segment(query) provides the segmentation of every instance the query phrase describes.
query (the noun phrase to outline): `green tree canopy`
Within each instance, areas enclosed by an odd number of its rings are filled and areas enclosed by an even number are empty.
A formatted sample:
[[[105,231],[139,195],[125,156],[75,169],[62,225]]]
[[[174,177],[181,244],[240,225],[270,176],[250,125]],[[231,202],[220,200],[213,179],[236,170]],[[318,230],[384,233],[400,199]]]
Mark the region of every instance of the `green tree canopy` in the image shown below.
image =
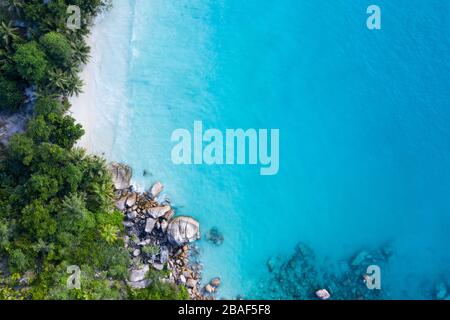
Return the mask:
[[[0,111],[5,110],[17,110],[22,105],[24,97],[23,90],[19,86],[16,81],[12,81],[7,79],[0,75]]]
[[[55,32],[49,32],[40,38],[40,43],[45,52],[51,61],[57,65],[61,67],[67,67],[70,63],[73,56],[73,51],[69,42],[62,34]]]
[[[20,75],[27,81],[31,83],[38,83],[43,80],[45,76],[48,69],[48,62],[45,53],[41,50],[36,42],[32,41],[22,45],[19,45],[17,50],[13,57],[13,61],[16,63],[17,69]]]
[[[66,111],[66,107],[63,104],[53,97],[49,96],[41,96],[36,100],[34,110],[35,115],[39,116],[40,115],[45,117],[49,115],[50,113],[54,113],[60,115],[65,111]]]
[[[25,207],[22,211],[21,225],[25,228],[30,235],[37,240],[40,239],[46,239],[52,235],[56,232],[56,221],[52,218],[50,212],[40,201],[36,200],[29,205]]]

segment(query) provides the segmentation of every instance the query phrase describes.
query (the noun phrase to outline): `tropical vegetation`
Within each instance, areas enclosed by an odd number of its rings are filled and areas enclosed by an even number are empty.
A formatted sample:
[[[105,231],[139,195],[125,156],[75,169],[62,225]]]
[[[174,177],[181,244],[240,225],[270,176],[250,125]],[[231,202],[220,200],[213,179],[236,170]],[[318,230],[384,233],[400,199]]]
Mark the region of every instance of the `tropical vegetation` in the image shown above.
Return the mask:
[[[0,0],[0,112],[12,113],[32,109],[32,115],[25,131],[12,137],[0,166],[0,299],[186,299],[188,295],[185,290],[172,285],[160,283],[157,274],[152,274],[152,286],[143,290],[133,290],[127,286],[126,280],[131,257],[123,244],[122,214],[112,206],[114,194],[111,177],[104,159],[90,155],[76,146],[76,142],[84,133],[83,129],[67,112],[70,107],[68,97],[81,93],[82,83],[78,75],[81,65],[89,60],[89,49],[84,39],[88,34],[93,18],[110,5],[107,0]],[[68,5],[76,5],[82,10],[80,29],[73,30],[66,25]],[[67,268],[74,265],[79,266],[81,273],[81,289],[69,289]]]

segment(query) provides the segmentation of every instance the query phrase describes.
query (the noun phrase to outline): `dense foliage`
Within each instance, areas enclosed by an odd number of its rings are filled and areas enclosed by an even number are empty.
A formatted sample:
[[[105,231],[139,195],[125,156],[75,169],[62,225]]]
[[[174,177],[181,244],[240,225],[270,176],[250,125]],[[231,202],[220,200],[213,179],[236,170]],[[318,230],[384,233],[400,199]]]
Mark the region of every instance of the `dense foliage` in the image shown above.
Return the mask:
[[[83,38],[88,34],[91,19],[108,5],[104,0],[55,0],[51,1],[33,0],[1,0],[0,49],[0,110],[15,111],[27,103],[32,103],[34,112],[25,132],[11,137],[5,160],[0,163],[0,299],[185,299],[189,296],[184,289],[161,283],[155,277],[151,287],[138,291],[128,288],[125,281],[130,263],[130,256],[123,243],[122,213],[115,210],[112,204],[113,192],[111,177],[103,159],[88,155],[82,150],[75,147],[76,142],[84,133],[83,128],[66,112],[70,106],[66,97],[81,92],[82,83],[78,76],[79,66],[88,60],[89,49]],[[68,4],[80,6],[83,15],[80,29],[74,31],[66,29],[67,9]],[[68,290],[66,283],[68,278],[67,267],[75,264],[81,268],[81,289]],[[35,93],[30,96],[25,94],[26,88]]]
[[[23,101],[23,88],[19,87],[16,81],[7,79],[0,75],[0,106],[7,106],[11,110],[15,110],[19,109]]]

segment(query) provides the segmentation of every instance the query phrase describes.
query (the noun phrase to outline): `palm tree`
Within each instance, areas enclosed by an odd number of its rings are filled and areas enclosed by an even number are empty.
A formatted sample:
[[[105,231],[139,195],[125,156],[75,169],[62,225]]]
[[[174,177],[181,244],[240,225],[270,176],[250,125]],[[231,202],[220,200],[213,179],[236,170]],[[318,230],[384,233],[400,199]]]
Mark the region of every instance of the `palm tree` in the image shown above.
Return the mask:
[[[72,48],[74,53],[74,60],[78,63],[86,64],[88,61],[90,57],[90,47],[82,40],[75,40],[75,41],[71,43]]]
[[[66,89],[65,91],[66,95],[71,96],[75,95],[78,96],[81,92],[82,94],[82,89],[84,84],[83,82],[78,75],[80,71],[78,67],[79,66],[73,65],[71,66],[70,66],[66,72],[67,76],[67,84]]]
[[[50,92],[55,93],[55,91],[59,91],[60,92],[64,91],[65,87],[66,87],[67,77],[64,72],[63,72],[59,69],[53,69],[48,72],[48,79],[49,81],[48,88]]]
[[[36,89],[33,93],[33,98],[31,99],[35,100],[47,98],[52,99],[57,101],[61,101],[61,95],[60,95],[56,93],[48,92],[50,91],[46,88],[43,88],[38,86],[38,87],[34,88]]]
[[[12,24],[11,20],[7,25],[6,23],[2,21],[0,25],[0,35],[6,49],[9,49],[12,43],[20,38],[16,33],[18,29],[13,27],[12,28]]]
[[[76,73],[75,69],[64,72],[59,69],[54,69],[49,71],[48,78],[49,82],[47,88],[50,93],[58,93],[64,96],[71,96],[75,95],[78,96],[82,92],[83,82]]]
[[[77,76],[71,76],[68,81],[66,90],[65,94],[69,96],[73,96],[73,95],[77,96],[82,93],[83,90],[82,89],[84,84],[82,80]]]
[[[117,226],[109,225],[104,225],[101,229],[100,233],[102,237],[107,243],[111,244],[117,241],[118,237],[119,229]]]
[[[8,8],[8,10],[12,15],[16,17],[20,17],[21,16],[24,5],[23,0],[6,0],[6,4]]]

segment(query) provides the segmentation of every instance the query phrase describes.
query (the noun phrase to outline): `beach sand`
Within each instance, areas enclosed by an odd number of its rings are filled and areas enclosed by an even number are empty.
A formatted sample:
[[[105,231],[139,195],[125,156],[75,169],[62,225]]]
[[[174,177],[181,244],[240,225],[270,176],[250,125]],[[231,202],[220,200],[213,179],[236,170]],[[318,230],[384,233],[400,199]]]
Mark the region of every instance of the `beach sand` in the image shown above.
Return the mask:
[[[130,111],[127,105],[127,84],[130,56],[130,44],[132,25],[133,8],[128,2],[119,2],[107,14],[97,17],[90,35],[86,40],[91,49],[89,64],[84,66],[80,76],[84,83],[83,92],[77,97],[72,97],[70,101],[72,105],[71,110],[72,116],[85,128],[85,135],[78,141],[78,146],[83,147],[90,153],[106,156],[110,160],[122,154],[117,147],[119,137],[125,135],[128,127],[127,116]]]
[[[93,152],[92,148],[93,144],[93,128],[96,117],[96,112],[92,112],[97,109],[96,107],[96,96],[97,86],[95,73],[96,71],[96,63],[98,56],[98,49],[96,46],[96,28],[92,27],[92,32],[86,40],[91,49],[90,58],[88,64],[84,66],[80,76],[84,84],[82,93],[78,96],[74,96],[70,100],[72,106],[70,110],[73,116],[83,127],[86,133],[78,142],[78,145],[85,148],[90,152]]]

